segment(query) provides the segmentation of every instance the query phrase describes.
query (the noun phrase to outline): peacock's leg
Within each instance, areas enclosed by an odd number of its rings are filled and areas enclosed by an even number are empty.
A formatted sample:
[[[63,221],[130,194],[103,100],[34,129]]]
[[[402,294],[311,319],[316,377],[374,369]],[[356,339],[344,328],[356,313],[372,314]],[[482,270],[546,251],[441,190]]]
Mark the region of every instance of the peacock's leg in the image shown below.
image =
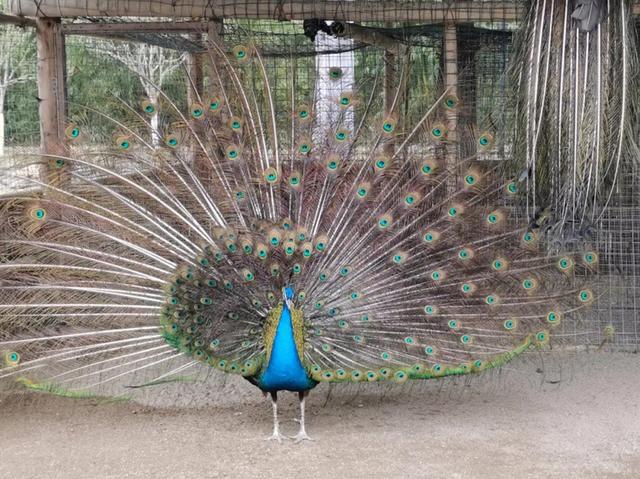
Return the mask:
[[[298,443],[304,440],[313,440],[306,434],[305,423],[305,400],[309,392],[310,391],[299,391],[300,409],[300,427],[299,431],[297,435],[290,437],[297,443]]]
[[[277,408],[277,392],[275,391],[270,393],[270,398],[273,410],[273,419],[274,423],[273,434],[265,439],[268,440],[276,440],[281,443],[284,436],[280,434],[279,430],[279,426]]]

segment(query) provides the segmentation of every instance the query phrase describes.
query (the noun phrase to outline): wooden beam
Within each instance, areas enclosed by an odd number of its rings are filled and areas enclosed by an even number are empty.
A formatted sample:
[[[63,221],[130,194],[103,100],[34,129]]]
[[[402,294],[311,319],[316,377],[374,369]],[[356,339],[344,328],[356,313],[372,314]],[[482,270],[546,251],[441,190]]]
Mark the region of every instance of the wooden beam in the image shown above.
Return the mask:
[[[458,69],[458,51],[457,28],[456,24],[452,22],[447,22],[444,26],[443,48],[444,74],[444,86],[449,95],[458,97],[458,84],[459,80]],[[458,114],[457,109],[446,109],[445,115],[448,130],[447,137],[449,141],[446,152],[446,165],[447,169],[452,169],[457,165],[458,157],[457,143],[459,138],[458,131]],[[455,183],[448,183],[447,188],[455,188]]]
[[[391,54],[398,56],[404,53],[405,47],[403,43],[392,37],[378,31],[374,28],[370,28],[354,23],[346,23],[340,22],[341,28],[338,34],[333,29],[335,36],[349,38],[356,42],[376,47],[382,49]],[[386,25],[394,25],[391,22]]]
[[[491,2],[469,1],[456,1],[452,4],[434,0],[418,0],[410,2],[401,2],[393,0],[374,0],[366,2],[366,8],[361,2],[326,0],[318,0],[311,2],[307,0],[255,0],[244,3],[233,0],[29,0],[9,0],[10,11],[15,15],[32,16],[79,17],[107,17],[112,16],[129,17],[210,18],[245,18],[287,20],[302,20],[312,18],[341,21],[367,22],[371,21],[416,22],[437,22],[514,21],[520,18],[523,11],[522,3],[515,1]]]
[[[477,103],[476,55],[480,46],[479,41],[469,39],[459,35],[458,40],[458,74],[457,95],[460,100],[458,108],[458,135],[461,158],[469,158],[477,153],[476,142],[473,137],[477,120],[476,108]],[[481,125],[483,128],[487,125]]]
[[[388,51],[384,51],[383,61],[384,59],[384,80],[383,84],[384,88],[384,100],[385,114],[388,115],[392,113],[397,90],[397,62],[398,60],[396,55]]]
[[[398,89],[397,80],[398,56],[395,52],[385,49],[383,54],[384,66],[384,80],[383,84],[384,90],[384,103],[385,115],[393,115],[395,106],[395,112],[399,112],[402,99],[396,96]],[[397,145],[396,142],[388,142],[384,147],[385,154],[391,158]],[[389,27],[393,26],[393,22],[387,22],[384,26]],[[402,45],[398,41],[397,46]],[[400,103],[396,104],[396,99]]]
[[[208,27],[208,21],[188,21],[180,22],[162,21],[160,22],[133,22],[111,23],[80,23],[62,24],[63,32],[67,35],[85,35],[108,36],[117,36],[124,33],[179,33],[206,32]]]
[[[37,18],[36,23],[37,49],[37,79],[41,141],[41,153],[48,155],[64,155],[66,151],[66,139],[65,135],[66,119],[66,87],[65,80],[66,74],[65,43],[59,18]],[[47,159],[42,171],[43,181],[55,181],[56,171],[54,162]]]
[[[203,69],[203,54],[199,54],[189,53],[187,56],[187,69],[188,67],[187,92],[188,100],[189,104],[195,103],[201,101],[203,90],[203,80],[204,76]],[[202,45],[203,43],[202,33],[198,32],[194,32],[190,34],[190,40],[196,44]]]
[[[399,42],[396,54],[393,50],[385,50],[383,58],[384,60],[384,80],[383,84],[384,92],[384,103],[385,113],[389,115],[397,120],[396,131],[403,133],[406,126],[401,113],[406,111],[406,102],[408,95],[408,89],[411,65],[409,51],[409,47]],[[393,141],[387,142],[384,152],[391,157],[395,151],[401,140],[401,136],[397,136]]]
[[[204,69],[203,71],[203,54],[188,53],[187,58],[187,78],[186,82],[187,92],[187,101],[190,106],[202,101],[203,95]],[[191,143],[189,146],[189,155],[191,163],[195,165],[195,161],[197,157],[198,148],[194,139],[191,139]],[[202,45],[203,39],[203,34],[199,32],[193,32],[189,34],[191,42]],[[198,119],[190,118],[191,127],[199,136],[202,130],[201,125]]]
[[[20,16],[9,15],[0,13],[0,24],[12,24],[21,27],[31,27],[35,28],[37,23],[33,19]]]
[[[8,0],[9,11],[17,16],[60,17],[154,17],[177,18],[244,18],[286,20],[299,20],[318,18],[326,20],[362,22],[377,21],[439,23],[450,21],[461,23],[468,22],[514,22],[521,18],[525,8],[518,0],[489,2],[461,0],[451,3],[434,0],[417,0],[410,2],[402,2],[395,0],[372,0],[366,2],[366,7],[360,2],[328,0],[279,0],[255,0],[245,3],[228,0]],[[633,3],[632,13],[640,16],[640,3]]]
[[[214,63],[218,64],[220,52],[225,51],[225,47],[223,35],[224,31],[224,20],[220,19],[211,19],[208,21],[206,45],[207,49],[204,65],[206,65],[206,75],[208,78],[208,82],[205,87],[207,95],[218,94],[221,89],[226,88],[229,79],[225,77],[225,68],[216,69]]]

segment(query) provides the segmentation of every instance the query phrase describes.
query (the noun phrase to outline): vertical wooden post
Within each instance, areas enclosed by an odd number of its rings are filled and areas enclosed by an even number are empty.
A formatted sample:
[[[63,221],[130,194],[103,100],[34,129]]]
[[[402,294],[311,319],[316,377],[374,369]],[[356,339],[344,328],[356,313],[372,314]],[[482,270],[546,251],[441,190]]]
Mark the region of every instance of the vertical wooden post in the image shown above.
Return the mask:
[[[187,98],[189,106],[202,101],[203,91],[203,83],[204,77],[202,52],[198,53],[189,53],[187,57]],[[189,159],[194,166],[194,168],[198,150],[194,140],[189,148]],[[191,41],[195,44],[202,45],[202,34],[198,32],[194,32],[189,35]],[[200,134],[199,122],[195,119],[191,119],[191,126],[196,134]]]
[[[189,81],[188,88],[188,100],[189,104],[201,101],[203,90],[203,59],[201,53],[189,53],[187,59]],[[198,32],[189,35],[191,41],[195,44],[202,45],[202,34]]]
[[[384,65],[384,81],[383,85],[384,91],[384,102],[385,114],[387,115],[391,114],[394,106],[394,101],[397,90],[396,79],[397,75],[397,58],[395,54],[385,50],[383,55]],[[392,157],[395,148],[393,142],[387,142],[384,148],[385,155]],[[396,112],[398,107],[396,103]]]
[[[398,122],[396,127],[396,131],[400,132],[404,130],[405,122],[403,119],[408,112],[405,103],[408,97],[408,90],[410,70],[409,55],[409,49],[400,46],[397,53],[385,49],[384,56],[384,101],[385,113],[394,117]],[[385,153],[390,156],[395,152],[395,149],[399,141],[388,142],[385,148]],[[401,114],[403,106],[405,106],[404,116]],[[397,136],[397,141],[401,138]]]
[[[41,142],[41,153],[48,155],[66,155],[66,146],[65,130],[66,124],[66,71],[65,44],[60,18],[36,18],[37,47],[37,80]],[[41,173],[44,181],[53,181],[58,174],[55,168],[55,160],[46,160]]]
[[[396,131],[401,131],[404,126],[400,112],[407,97],[407,93],[409,69],[409,51],[400,44],[397,49],[397,53],[389,50],[385,50],[383,55],[384,63],[384,108],[387,115],[391,114],[399,121]],[[395,152],[396,142],[389,142],[385,148],[385,153],[390,156]],[[393,23],[387,22],[385,26],[392,27]],[[399,81],[398,76],[400,70],[402,82]]]
[[[223,19],[210,18],[208,22],[208,29],[207,33],[209,42],[214,43],[221,45],[222,44],[223,24]]]
[[[399,43],[394,52],[386,48],[383,55],[384,65],[384,100],[385,112],[388,114],[392,113],[394,101],[398,96],[395,105],[395,111],[398,112],[405,99],[406,93],[408,69],[407,58],[408,60],[408,49]],[[403,75],[403,80],[401,85],[398,81],[398,76],[399,70]],[[389,28],[394,26],[393,22],[388,22],[384,25]]]
[[[386,50],[383,55],[384,65],[384,99],[385,113],[387,114],[391,113],[396,92],[396,86],[397,60],[396,55]]]
[[[207,87],[210,88],[218,83],[218,79],[213,70],[213,65],[211,65],[220,55],[220,50],[224,51],[224,44],[222,36],[224,27],[223,20],[217,19],[210,19],[208,22],[207,37],[207,43],[208,49],[207,53],[208,73],[209,79]],[[224,73],[223,68],[217,70],[222,77]],[[220,79],[224,82],[224,78]]]
[[[460,152],[462,158],[467,158],[477,153],[477,147],[474,135],[474,131],[468,128],[476,128],[477,115],[476,111],[477,101],[477,82],[475,65],[476,59],[476,53],[479,47],[479,42],[472,40],[465,41],[458,37],[458,56],[459,82],[457,86],[458,95],[460,100],[460,107],[458,113],[458,136],[460,143]]]
[[[225,68],[222,59],[224,49],[222,37],[223,29],[223,20],[211,18],[207,23],[206,42],[204,42],[204,53],[196,56],[198,60],[190,61],[189,74],[192,78],[192,85],[188,92],[196,97],[194,87],[198,92],[207,111],[210,106],[210,101],[216,96],[221,95],[221,91],[225,86]],[[203,174],[210,168],[210,163],[204,159],[204,155],[197,156],[195,149],[193,153],[193,168]],[[202,42],[203,38],[202,33],[196,33],[197,36]]]
[[[444,27],[443,56],[444,58],[444,86],[449,95],[453,95],[458,96],[458,57],[457,28],[455,22],[445,22]],[[456,167],[458,156],[458,143],[459,139],[458,130],[458,113],[456,109],[446,110],[445,116],[448,130],[448,139],[451,143],[447,145],[446,158],[446,166],[448,169]]]

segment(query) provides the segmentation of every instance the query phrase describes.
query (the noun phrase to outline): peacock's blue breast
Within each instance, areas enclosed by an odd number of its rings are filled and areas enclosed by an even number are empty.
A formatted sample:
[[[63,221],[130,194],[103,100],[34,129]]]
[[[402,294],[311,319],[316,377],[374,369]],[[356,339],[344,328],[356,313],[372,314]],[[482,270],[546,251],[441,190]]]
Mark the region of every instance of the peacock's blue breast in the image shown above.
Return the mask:
[[[309,390],[317,384],[307,373],[300,360],[295,344],[290,310],[285,304],[278,324],[269,362],[266,368],[258,378],[257,384],[263,391],[276,391],[280,390],[299,391]]]

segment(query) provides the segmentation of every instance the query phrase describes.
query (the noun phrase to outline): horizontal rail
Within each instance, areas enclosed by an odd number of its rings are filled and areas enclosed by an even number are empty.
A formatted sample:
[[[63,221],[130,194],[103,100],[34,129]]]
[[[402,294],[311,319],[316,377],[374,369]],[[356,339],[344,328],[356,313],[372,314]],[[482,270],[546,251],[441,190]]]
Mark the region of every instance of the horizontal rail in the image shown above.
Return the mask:
[[[327,20],[365,22],[371,21],[398,22],[438,22],[514,21],[520,18],[523,9],[522,2],[496,1],[492,2],[461,0],[452,3],[432,0],[405,1],[393,0],[343,1],[327,0],[282,0],[278,1],[266,0],[150,0],[9,0],[9,8],[14,15],[27,16],[71,17],[155,17],[178,18],[244,18],[286,20],[300,20],[316,18]]]
[[[73,23],[63,24],[63,33],[71,35],[95,35],[114,36],[125,33],[188,33],[196,31],[207,32],[208,22],[204,21],[184,21],[180,22],[164,21],[152,21],[148,22],[133,22],[111,23]]]
[[[10,24],[22,27],[26,27],[26,26],[35,28],[36,24],[35,20],[26,17],[20,16],[9,15],[0,13],[0,24]]]

